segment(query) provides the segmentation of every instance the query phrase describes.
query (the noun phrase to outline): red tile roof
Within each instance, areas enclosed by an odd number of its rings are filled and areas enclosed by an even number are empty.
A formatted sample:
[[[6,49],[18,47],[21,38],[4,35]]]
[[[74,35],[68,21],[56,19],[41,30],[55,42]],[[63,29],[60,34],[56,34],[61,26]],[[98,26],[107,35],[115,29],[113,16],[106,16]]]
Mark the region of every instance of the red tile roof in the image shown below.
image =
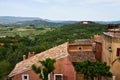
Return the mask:
[[[92,62],[96,61],[94,53],[91,51],[80,51],[76,52],[72,52],[68,53],[71,55],[69,56],[71,61],[74,62],[78,62],[88,60]]]
[[[36,56],[31,57],[16,64],[15,68],[13,70],[8,76],[11,77],[26,71],[29,70],[31,70],[31,66],[34,64],[38,65],[38,66],[42,65],[38,62],[44,60],[47,58],[53,58],[57,60],[58,59],[65,58],[63,57],[68,57],[69,55],[69,57],[72,62],[77,62],[86,60],[95,61],[95,57],[92,51],[84,51],[72,52],[68,53],[68,43],[65,43],[60,45],[45,51],[35,55]],[[87,40],[85,40],[85,45],[88,44],[90,44],[88,43],[90,42],[86,43]],[[91,42],[90,43],[91,45]]]
[[[68,44],[69,43],[65,43],[63,44],[58,46],[45,51],[35,55],[36,56],[31,57],[16,64],[15,68],[13,70],[8,76],[11,77],[26,71],[31,69],[31,66],[34,64],[40,65],[39,61],[44,60],[47,58],[51,58],[58,59],[65,57],[69,55],[67,50]]]

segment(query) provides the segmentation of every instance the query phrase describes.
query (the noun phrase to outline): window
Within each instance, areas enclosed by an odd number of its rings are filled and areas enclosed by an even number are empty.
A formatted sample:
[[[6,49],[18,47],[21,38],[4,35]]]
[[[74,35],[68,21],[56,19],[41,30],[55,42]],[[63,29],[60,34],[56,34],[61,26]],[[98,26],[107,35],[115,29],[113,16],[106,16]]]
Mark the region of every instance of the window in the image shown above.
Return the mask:
[[[80,48],[79,46],[79,50],[82,50],[81,46]]]
[[[29,75],[27,74],[23,74],[22,76],[22,80],[29,80]]]
[[[79,46],[78,49],[79,50],[81,51],[82,50],[82,46]]]
[[[63,80],[63,74],[54,74],[54,80]]]
[[[27,76],[24,76],[24,79],[27,79]]]
[[[117,48],[117,51],[116,56],[120,56],[120,48]]]

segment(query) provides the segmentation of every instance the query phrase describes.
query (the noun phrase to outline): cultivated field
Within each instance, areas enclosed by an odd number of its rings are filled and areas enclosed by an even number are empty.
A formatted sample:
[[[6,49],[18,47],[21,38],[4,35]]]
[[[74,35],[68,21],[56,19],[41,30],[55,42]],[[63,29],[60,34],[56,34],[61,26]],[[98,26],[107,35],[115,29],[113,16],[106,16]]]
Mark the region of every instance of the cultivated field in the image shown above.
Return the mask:
[[[52,29],[53,28],[43,27],[38,28],[32,27],[20,27],[14,28],[6,27],[8,28],[4,27],[0,27],[0,37],[9,36],[13,36],[18,35],[22,37],[25,36],[32,36],[42,34],[48,31],[51,31]]]

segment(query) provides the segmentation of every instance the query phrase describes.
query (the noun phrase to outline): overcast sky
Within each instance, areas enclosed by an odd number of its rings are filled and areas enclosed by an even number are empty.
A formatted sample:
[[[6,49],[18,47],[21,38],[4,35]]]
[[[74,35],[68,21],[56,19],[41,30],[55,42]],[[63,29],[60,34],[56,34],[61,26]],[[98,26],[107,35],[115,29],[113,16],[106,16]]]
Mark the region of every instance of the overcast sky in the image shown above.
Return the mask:
[[[39,17],[44,19],[57,20],[76,20],[80,21],[82,20],[103,21],[111,21],[120,20],[120,0],[0,0],[0,16],[14,16],[31,17]]]

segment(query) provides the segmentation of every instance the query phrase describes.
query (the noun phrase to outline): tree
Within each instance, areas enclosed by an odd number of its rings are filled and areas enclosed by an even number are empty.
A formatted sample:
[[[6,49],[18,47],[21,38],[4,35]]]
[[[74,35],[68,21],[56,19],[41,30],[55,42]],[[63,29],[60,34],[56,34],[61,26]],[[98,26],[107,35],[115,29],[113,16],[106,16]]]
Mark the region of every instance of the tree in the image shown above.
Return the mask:
[[[98,77],[98,80],[99,80],[100,76],[108,77],[112,77],[112,73],[110,71],[109,73],[110,67],[109,65],[108,67],[106,63],[101,63],[97,61],[92,63],[93,62],[91,62],[87,60],[87,61],[80,62],[76,63],[75,68],[75,70],[78,72],[82,72],[80,73],[84,74],[84,79],[87,80],[94,80],[94,77]]]
[[[55,69],[54,65],[55,61],[55,59],[46,58],[48,59],[41,61],[40,62],[42,65],[42,67],[37,67],[34,65],[32,65],[32,68],[35,73],[41,75],[39,77],[43,80],[48,80],[48,75]]]
[[[10,70],[10,66],[11,66],[9,62],[6,60],[2,60],[4,61],[0,61],[0,78],[2,78],[2,77],[7,75],[8,74]]]
[[[89,77],[88,68],[90,64],[90,61],[83,61],[85,62],[80,62],[76,63],[75,68],[76,71],[79,72],[83,73],[84,74],[84,78],[85,80],[89,80]]]
[[[110,66],[107,66],[106,62],[102,63],[101,63],[97,61],[94,63],[95,72],[98,78],[98,80],[100,79],[100,76],[108,77],[112,77],[112,73],[108,71],[110,70]]]

